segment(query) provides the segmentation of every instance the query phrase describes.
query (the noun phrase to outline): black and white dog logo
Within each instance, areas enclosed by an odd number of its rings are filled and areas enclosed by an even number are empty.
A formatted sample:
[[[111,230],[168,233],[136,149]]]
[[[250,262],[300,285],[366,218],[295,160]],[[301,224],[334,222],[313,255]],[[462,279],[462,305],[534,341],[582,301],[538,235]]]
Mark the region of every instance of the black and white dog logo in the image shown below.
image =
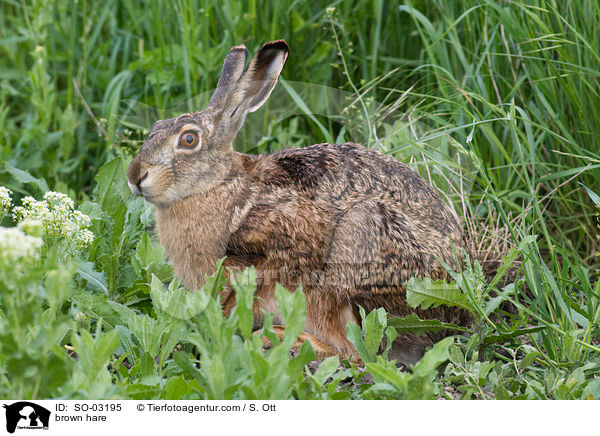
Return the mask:
[[[50,416],[51,412],[43,407],[31,402],[21,401],[23,402],[17,402],[10,405],[2,405],[6,410],[6,428],[9,433],[14,433],[16,428],[23,429],[48,429]]]

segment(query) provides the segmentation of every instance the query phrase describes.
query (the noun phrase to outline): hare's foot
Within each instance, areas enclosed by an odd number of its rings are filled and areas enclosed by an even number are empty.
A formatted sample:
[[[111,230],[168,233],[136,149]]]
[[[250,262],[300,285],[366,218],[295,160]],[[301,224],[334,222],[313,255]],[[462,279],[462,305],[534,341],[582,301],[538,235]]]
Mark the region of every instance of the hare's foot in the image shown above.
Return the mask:
[[[305,329],[315,335],[321,341],[334,348],[340,357],[350,359],[356,363],[360,362],[358,354],[352,343],[348,340],[346,332],[346,326],[348,322],[359,323],[350,304],[341,301],[337,298],[327,298],[326,295],[333,295],[333,290],[326,290],[319,292],[306,292],[307,310]]]
[[[295,352],[299,350],[303,343],[307,341],[311,343],[313,349],[318,359],[323,359],[338,354],[338,352],[330,345],[320,340],[311,334],[303,331],[298,337],[295,343],[292,345],[291,350]],[[274,325],[272,328],[274,332],[281,341],[285,331],[285,327],[280,325]],[[271,341],[267,338],[263,336],[263,345],[265,349],[270,349],[272,345]],[[263,330],[259,330],[256,334],[260,334]]]

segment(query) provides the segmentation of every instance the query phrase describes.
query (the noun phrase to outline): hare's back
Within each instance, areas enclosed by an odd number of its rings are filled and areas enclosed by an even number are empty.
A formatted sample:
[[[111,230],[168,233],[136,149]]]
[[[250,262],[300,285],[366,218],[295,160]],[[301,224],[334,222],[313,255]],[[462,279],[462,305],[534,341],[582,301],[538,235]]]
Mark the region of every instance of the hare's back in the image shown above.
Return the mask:
[[[257,158],[254,168],[267,192],[286,192],[273,197],[279,201],[269,200],[269,194],[262,197],[262,203],[251,211],[245,226],[267,227],[265,222],[286,223],[289,209],[298,214],[310,213],[297,219],[303,226],[312,225],[310,232],[295,232],[295,226],[288,226],[284,236],[276,231],[271,238],[290,238],[289,249],[298,251],[298,247],[312,247],[304,252],[316,253],[329,268],[339,269],[339,276],[347,277],[360,272],[353,280],[356,288],[371,289],[374,282],[381,282],[396,286],[413,276],[436,275],[439,269],[438,258],[442,258],[446,263],[454,264],[453,247],[464,246],[463,232],[451,210],[429,184],[411,169],[394,158],[356,144],[349,143],[337,145],[321,144],[301,149],[289,149]],[[285,201],[305,205],[294,209],[283,207]],[[388,271],[398,272],[397,276],[389,278],[379,276]],[[292,253],[289,258],[299,257]]]
[[[300,149],[287,149],[268,156],[280,171],[279,183],[291,185],[300,192],[318,201],[323,201],[342,210],[368,200],[379,199],[384,209],[389,209],[390,213],[398,212],[421,220],[421,225],[434,227],[447,226],[446,232],[451,233],[457,230],[452,224],[457,224],[448,207],[433,188],[422,178],[407,166],[394,158],[357,144],[347,143],[343,144],[319,144]]]

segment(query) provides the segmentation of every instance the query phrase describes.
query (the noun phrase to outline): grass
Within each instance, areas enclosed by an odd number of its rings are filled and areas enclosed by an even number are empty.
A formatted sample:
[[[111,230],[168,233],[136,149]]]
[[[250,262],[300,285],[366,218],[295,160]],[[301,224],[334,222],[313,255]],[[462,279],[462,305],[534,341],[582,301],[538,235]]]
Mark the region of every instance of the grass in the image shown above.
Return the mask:
[[[0,391],[5,397],[179,398],[415,398],[420,391],[427,398],[598,398],[600,289],[598,282],[600,154],[600,62],[599,7],[594,1],[566,2],[536,0],[531,2],[409,1],[398,4],[379,0],[314,4],[288,0],[277,2],[154,1],[147,6],[127,0],[100,2],[24,2],[5,0],[0,7],[0,186],[11,188],[15,205],[27,194],[40,199],[48,189],[67,193],[90,218],[95,243],[73,255],[45,246],[29,272],[4,276],[0,290]],[[151,231],[151,209],[127,193],[123,165],[137,152],[153,120],[199,107],[205,92],[215,87],[223,58],[231,46],[244,42],[252,52],[267,40],[286,38],[292,52],[277,91],[266,108],[250,116],[236,146],[239,151],[259,152],[326,141],[360,140],[408,163],[439,188],[463,218],[475,252],[473,268],[456,277],[448,292],[474,312],[478,321],[470,331],[438,346],[414,373],[401,373],[365,345],[367,378],[355,365],[330,360],[313,373],[304,369],[313,357],[308,349],[289,359],[287,342],[264,356],[255,338],[248,336],[244,308],[229,319],[219,319],[211,292],[190,296],[181,291]],[[352,329],[354,343],[374,344],[409,324],[365,314],[363,330]],[[164,304],[192,299],[200,312],[172,323],[174,312],[164,313]],[[275,384],[258,383],[269,372],[289,381],[279,391]],[[60,375],[52,385],[41,382],[42,369]],[[415,282],[410,291],[418,305],[420,284]],[[80,356],[75,361],[64,352],[65,344]],[[251,296],[252,285],[240,285],[238,292]],[[18,328],[7,323],[24,310]],[[208,336],[201,325],[220,325]],[[382,337],[363,337],[376,326]],[[2,219],[3,226],[14,226],[9,214]],[[283,303],[302,310],[301,300]],[[170,353],[176,343],[184,344],[180,352]],[[71,283],[65,291],[57,283]]]

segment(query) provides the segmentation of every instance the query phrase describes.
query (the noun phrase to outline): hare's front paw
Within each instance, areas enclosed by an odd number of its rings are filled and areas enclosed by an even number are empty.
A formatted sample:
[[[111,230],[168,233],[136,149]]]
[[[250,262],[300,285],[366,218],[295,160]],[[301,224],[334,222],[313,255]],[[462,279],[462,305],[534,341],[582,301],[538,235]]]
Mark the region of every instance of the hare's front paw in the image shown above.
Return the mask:
[[[334,355],[339,354],[332,346],[320,340],[310,333],[302,332],[298,337],[296,341],[291,348],[291,352],[295,353],[299,350],[303,343],[307,341],[310,342],[318,360],[321,360]],[[281,341],[285,331],[285,326],[275,325],[272,327],[274,332]],[[273,347],[272,342],[267,338],[263,336],[263,349],[267,350]],[[262,329],[256,332],[256,334],[262,334]]]

